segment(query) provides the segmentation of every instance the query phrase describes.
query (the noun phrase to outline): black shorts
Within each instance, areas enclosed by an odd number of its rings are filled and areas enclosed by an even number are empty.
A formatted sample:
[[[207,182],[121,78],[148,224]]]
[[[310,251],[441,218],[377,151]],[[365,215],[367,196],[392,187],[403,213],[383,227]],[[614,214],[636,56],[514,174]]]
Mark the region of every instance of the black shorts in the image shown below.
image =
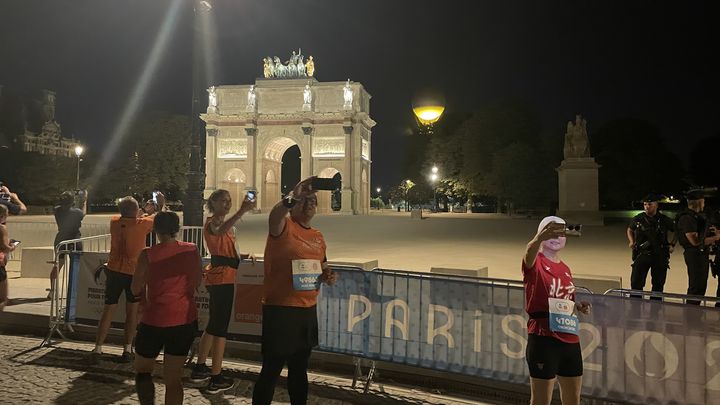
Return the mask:
[[[114,305],[118,303],[121,294],[124,290],[127,303],[135,303],[139,301],[132,293],[131,290],[132,275],[125,274],[107,269],[105,269],[106,280],[105,293],[105,305]]]
[[[581,352],[581,348],[579,343],[566,343],[552,337],[530,334],[528,337],[528,343],[526,349],[526,359],[529,369],[531,377],[541,379],[552,379],[557,376],[566,377],[578,377],[583,375],[583,364]]]
[[[205,331],[209,334],[218,337],[226,337],[231,316],[235,293],[234,284],[221,284],[205,286],[209,293],[209,319]]]
[[[0,266],[0,282],[6,281],[7,279],[7,274],[6,269],[4,266]]]
[[[318,345],[318,323],[316,306],[308,307],[294,307],[263,305],[263,313],[261,351],[264,356],[279,357],[286,357],[301,352],[309,351]]]
[[[159,327],[148,325],[141,323],[138,325],[135,345],[135,352],[139,355],[146,358],[156,358],[162,349],[166,355],[183,356],[187,356],[195,337],[197,329],[197,321],[188,324],[169,327]]]

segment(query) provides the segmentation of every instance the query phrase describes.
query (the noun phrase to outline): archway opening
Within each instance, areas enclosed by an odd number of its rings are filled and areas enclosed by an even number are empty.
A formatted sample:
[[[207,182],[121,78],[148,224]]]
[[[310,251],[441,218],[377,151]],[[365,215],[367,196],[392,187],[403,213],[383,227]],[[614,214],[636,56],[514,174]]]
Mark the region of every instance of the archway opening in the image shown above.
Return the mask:
[[[299,180],[300,174],[300,159],[301,152],[295,141],[286,137],[279,137],[271,140],[267,145],[263,153],[262,170],[264,180],[260,194],[260,207],[262,211],[268,212],[282,196],[288,193]]]
[[[284,196],[291,191],[300,180],[301,169],[300,150],[297,145],[293,145],[286,150],[282,157],[281,184],[281,194]]]
[[[233,203],[233,207],[237,209],[240,205],[245,196],[245,190],[247,178],[244,172],[238,168],[231,168],[225,172],[221,188],[228,190]]]
[[[318,191],[318,212],[327,213],[340,211],[342,207],[342,196],[341,192],[342,186],[342,175],[336,168],[329,167],[322,170],[318,173],[318,177],[325,178],[333,178],[336,187],[330,191]]]

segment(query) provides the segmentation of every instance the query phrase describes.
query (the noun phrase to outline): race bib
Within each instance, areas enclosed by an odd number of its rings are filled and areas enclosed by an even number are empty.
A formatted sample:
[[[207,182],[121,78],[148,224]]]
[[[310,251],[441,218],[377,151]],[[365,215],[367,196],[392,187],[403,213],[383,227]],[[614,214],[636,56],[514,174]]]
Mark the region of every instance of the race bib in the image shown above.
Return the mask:
[[[320,260],[305,259],[300,260],[292,260],[293,288],[298,291],[304,291],[317,290],[319,287],[319,278],[322,273],[322,268]]]
[[[548,298],[549,310],[549,324],[551,331],[579,335],[579,321],[576,315],[574,315],[574,308],[575,304],[572,300],[553,298]]]

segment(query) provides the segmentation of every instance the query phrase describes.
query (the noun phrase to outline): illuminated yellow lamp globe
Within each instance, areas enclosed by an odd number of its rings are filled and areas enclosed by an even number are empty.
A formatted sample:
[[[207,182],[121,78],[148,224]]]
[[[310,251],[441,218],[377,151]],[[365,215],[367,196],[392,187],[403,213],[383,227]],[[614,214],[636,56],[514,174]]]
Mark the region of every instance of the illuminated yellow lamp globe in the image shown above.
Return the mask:
[[[445,109],[445,101],[440,92],[433,90],[424,90],[417,93],[413,99],[412,105],[413,111],[419,122],[423,125],[431,125],[437,122],[441,117]]]
[[[433,124],[438,121],[443,113],[445,108],[442,106],[425,106],[413,108],[413,111],[418,119],[422,124],[427,125]]]

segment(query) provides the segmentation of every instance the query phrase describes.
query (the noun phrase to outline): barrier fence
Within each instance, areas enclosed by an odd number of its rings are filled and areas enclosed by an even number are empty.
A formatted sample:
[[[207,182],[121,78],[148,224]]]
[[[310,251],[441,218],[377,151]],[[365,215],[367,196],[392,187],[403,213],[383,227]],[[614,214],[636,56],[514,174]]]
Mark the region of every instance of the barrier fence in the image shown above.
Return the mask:
[[[383,361],[526,385],[528,377],[525,355],[527,336],[522,284],[517,281],[449,276],[380,269],[365,271],[358,268],[333,267],[339,277],[335,287],[321,287],[318,303],[320,350],[349,355],[373,361]],[[720,310],[706,306],[686,305],[672,300],[694,298],[669,294],[661,301],[629,297],[630,290],[610,290],[607,295],[578,294],[579,298],[590,301],[594,307],[590,315],[580,315],[581,342],[584,370],[582,393],[586,397],[621,403],[692,404],[720,404]],[[64,295],[65,303],[58,302],[60,318],[53,326],[96,322],[100,316],[104,299],[103,278],[96,281],[92,275],[94,268],[105,260],[107,253],[91,252],[72,254]],[[261,329],[262,264],[243,263],[236,278],[236,298],[230,325],[231,340],[256,341]],[[207,294],[202,287],[196,299],[202,329],[207,319]]]

